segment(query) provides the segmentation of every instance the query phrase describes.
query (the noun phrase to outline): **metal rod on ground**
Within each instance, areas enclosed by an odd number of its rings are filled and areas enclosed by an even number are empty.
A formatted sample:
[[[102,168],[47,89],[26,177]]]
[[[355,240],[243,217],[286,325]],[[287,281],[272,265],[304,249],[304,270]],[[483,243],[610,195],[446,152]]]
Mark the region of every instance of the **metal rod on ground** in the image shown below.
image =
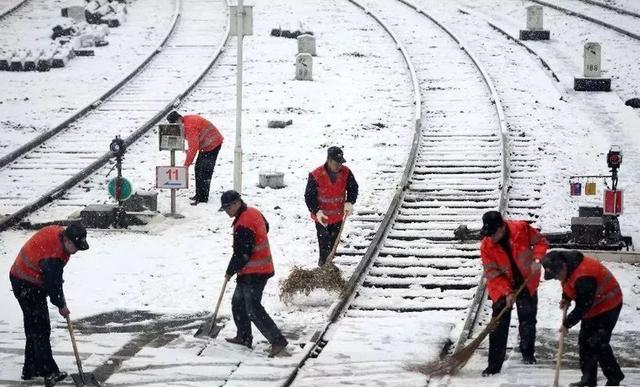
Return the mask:
[[[561,358],[563,354],[564,346],[564,338],[565,334],[563,329],[559,336],[559,344],[556,362],[554,383],[553,386],[558,387],[559,383],[559,377],[561,365]],[[561,324],[563,324],[566,318],[567,314],[567,304],[563,308],[562,319]]]
[[[71,375],[77,387],[84,386],[101,386],[93,373],[84,374],[78,350],[75,338],[71,321],[69,316],[66,316],[67,327],[69,332],[76,361],[79,373],[78,375]]]

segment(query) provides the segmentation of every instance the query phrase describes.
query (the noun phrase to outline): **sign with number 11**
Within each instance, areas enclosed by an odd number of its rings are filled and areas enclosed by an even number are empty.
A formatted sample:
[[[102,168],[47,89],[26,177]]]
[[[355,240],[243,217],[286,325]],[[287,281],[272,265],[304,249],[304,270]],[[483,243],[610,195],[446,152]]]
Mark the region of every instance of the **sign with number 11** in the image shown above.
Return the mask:
[[[162,189],[183,189],[188,188],[188,168],[183,166],[156,166],[156,187]]]

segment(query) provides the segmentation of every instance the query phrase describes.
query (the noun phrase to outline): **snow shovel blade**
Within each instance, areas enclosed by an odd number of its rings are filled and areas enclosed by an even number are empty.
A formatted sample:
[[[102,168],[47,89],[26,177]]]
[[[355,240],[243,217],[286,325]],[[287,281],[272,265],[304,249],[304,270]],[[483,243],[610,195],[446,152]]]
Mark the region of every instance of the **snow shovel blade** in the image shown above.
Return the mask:
[[[74,382],[77,387],[88,386],[95,386],[100,387],[101,385],[94,374],[92,373],[83,373],[82,375],[78,374],[72,374],[71,376]]]
[[[217,322],[223,323],[220,325],[216,324],[213,319],[209,319],[209,320],[202,324],[197,331],[194,336],[197,338],[215,338],[224,326],[224,321],[218,320]]]

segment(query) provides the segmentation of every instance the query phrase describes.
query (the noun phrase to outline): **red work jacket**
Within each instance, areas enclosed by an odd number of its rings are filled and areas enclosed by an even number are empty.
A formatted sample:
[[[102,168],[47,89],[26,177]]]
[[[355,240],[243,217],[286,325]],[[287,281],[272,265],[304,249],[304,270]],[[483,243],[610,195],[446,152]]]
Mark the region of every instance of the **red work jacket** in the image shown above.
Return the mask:
[[[595,258],[585,256],[582,261],[568,278],[562,284],[563,291],[570,299],[575,300],[576,296],[575,282],[582,277],[587,276],[595,278],[597,283],[595,298],[591,308],[584,314],[583,318],[591,318],[615,308],[622,302],[622,291],[616,279],[610,271]]]
[[[318,188],[318,201],[320,209],[328,218],[327,224],[334,224],[342,221],[344,213],[344,206],[346,199],[346,187],[348,178],[350,171],[347,167],[343,165],[338,172],[335,183],[331,181],[329,174],[324,165],[314,169],[311,174],[316,181]],[[311,218],[315,221],[317,221],[315,214],[311,214]]]
[[[237,274],[238,276],[252,274],[270,274],[274,273],[274,269],[267,233],[266,225],[263,217],[259,210],[248,206],[247,209],[241,213],[239,217],[233,226],[234,234],[238,227],[245,227],[253,232],[255,243],[249,261]]]
[[[209,121],[198,115],[186,115],[182,117],[182,121],[184,128],[185,137],[188,144],[188,148],[184,166],[190,166],[198,151],[205,152],[212,151],[223,143],[223,137],[216,127]]]
[[[11,268],[10,273],[13,277],[27,281],[39,287],[43,287],[42,273],[40,267],[40,261],[44,259],[60,259],[66,266],[70,256],[64,249],[62,238],[63,227],[54,225],[43,228],[37,232],[27,241],[18,254]]]
[[[540,271],[529,278],[532,272],[531,265],[536,260],[541,260],[549,246],[544,237],[534,228],[524,221],[510,221],[505,221],[509,231],[509,243],[514,261],[524,279],[528,278],[527,287],[531,295],[535,294],[540,281]],[[494,303],[502,297],[506,296],[514,291],[513,284],[514,276],[512,272],[512,266],[508,255],[500,245],[492,241],[490,237],[483,237],[480,250],[488,294]]]

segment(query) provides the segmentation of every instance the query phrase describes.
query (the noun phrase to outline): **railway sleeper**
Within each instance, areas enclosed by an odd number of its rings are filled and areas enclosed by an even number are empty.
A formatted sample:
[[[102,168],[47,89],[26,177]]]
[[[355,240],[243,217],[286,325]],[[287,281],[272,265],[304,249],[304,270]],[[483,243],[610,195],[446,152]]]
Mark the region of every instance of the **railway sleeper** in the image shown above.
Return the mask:
[[[405,289],[414,288],[418,286],[427,289],[441,289],[441,291],[454,290],[467,290],[475,288],[477,285],[477,281],[473,284],[445,284],[447,285],[439,284],[428,283],[422,284],[403,284],[399,283],[385,284],[373,283],[366,280],[361,285],[366,288],[385,289]]]

